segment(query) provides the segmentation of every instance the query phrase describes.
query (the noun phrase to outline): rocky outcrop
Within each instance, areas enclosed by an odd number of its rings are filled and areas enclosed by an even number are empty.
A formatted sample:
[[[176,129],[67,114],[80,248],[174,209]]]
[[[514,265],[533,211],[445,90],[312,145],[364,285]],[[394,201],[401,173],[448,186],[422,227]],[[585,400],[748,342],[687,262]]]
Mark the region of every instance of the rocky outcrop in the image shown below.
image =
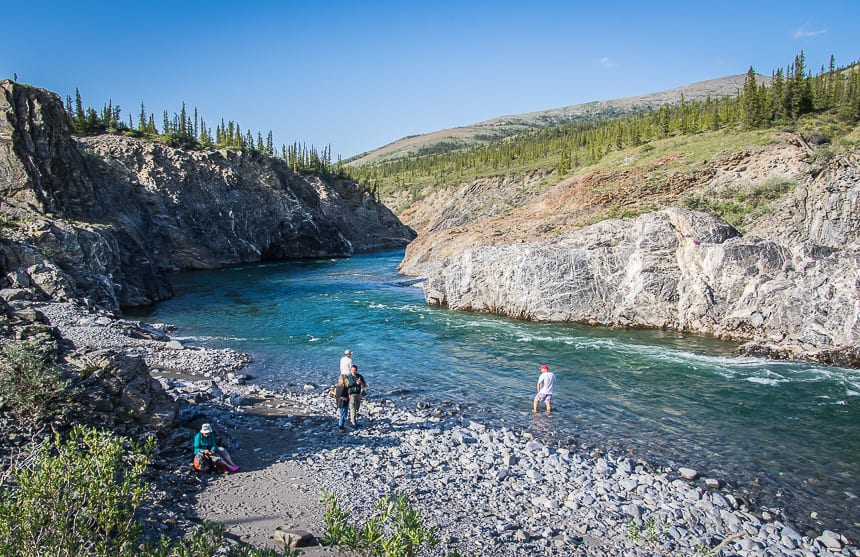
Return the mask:
[[[827,162],[825,168],[819,168],[812,178],[799,184],[790,194],[776,203],[769,214],[752,223],[747,233],[769,238],[788,244],[807,242],[812,244],[840,249],[846,248],[855,249],[860,248],[860,152],[856,152],[840,155]]]
[[[573,322],[613,326],[656,327],[707,333],[727,338],[758,341],[751,351],[784,357],[801,357],[852,365],[860,365],[860,283],[857,279],[860,266],[860,251],[838,249],[806,243],[786,245],[758,237],[744,237],[721,219],[684,209],[671,208],[628,220],[607,220],[550,242],[474,248],[445,260],[429,272],[424,291],[428,303],[460,310],[486,311],[531,320]]]
[[[678,165],[690,164],[688,154],[673,152],[652,160],[635,150],[627,151],[612,163],[581,172],[553,184],[554,176],[536,172],[513,176],[483,178],[448,192],[436,191],[428,198],[433,210],[422,200],[399,215],[419,232],[419,236],[409,244],[400,267],[403,273],[414,276],[425,275],[425,268],[449,256],[458,254],[473,246],[504,245],[553,240],[595,222],[623,214],[637,215],[673,206],[681,206],[685,196],[712,199],[718,202],[746,195],[745,190],[762,191],[791,187],[805,181],[812,169],[807,159],[807,152],[792,134],[778,134],[774,143],[721,154],[712,160],[679,170]]]
[[[504,181],[468,184],[436,205],[443,209],[423,214],[418,238],[409,245],[400,268],[404,274],[425,278],[426,301],[456,309],[492,312],[526,319],[620,326],[669,328],[747,341],[742,352],[780,358],[807,358],[858,366],[857,320],[860,316],[857,254],[860,247],[860,153],[831,154],[826,148],[813,156],[800,136],[781,133],[768,145],[723,154],[688,172],[672,171],[673,163],[685,156],[679,153],[639,164],[635,150],[612,167],[581,173],[542,190],[527,176],[521,177],[522,191],[504,186]],[[788,191],[764,210],[751,211],[744,222],[745,237],[720,219],[676,208],[685,196],[718,201],[733,199],[747,190],[767,195]],[[602,221],[589,227],[583,224],[604,218],[608,207],[645,215],[634,219]],[[501,197],[507,206],[495,211]]]
[[[353,181],[335,177],[301,176],[290,171],[285,160],[237,151],[186,151],[159,144],[114,136],[100,136],[79,140],[83,151],[96,156],[87,157],[89,173],[100,183],[122,185],[101,190],[100,205],[115,214],[126,230],[141,231],[155,244],[153,256],[161,267],[176,269],[214,268],[230,264],[252,261],[350,255],[355,252],[404,246],[415,235],[387,209],[375,201],[365,189]]]
[[[34,213],[84,220],[98,215],[99,209],[94,203],[95,185],[83,171],[83,158],[71,136],[70,122],[57,95],[44,90],[23,86],[7,81],[0,81],[0,186],[3,213],[19,215]]]
[[[216,268],[231,264],[291,258],[348,256],[356,252],[401,247],[416,235],[354,181],[336,177],[305,177],[292,172],[281,159],[234,151],[188,151],[126,137],[108,136],[74,140],[60,99],[53,93],[3,80],[0,89],[0,175],[0,214],[3,218],[3,241],[0,247],[0,269],[6,277],[4,287],[15,289],[14,297],[28,295],[44,300],[88,299],[100,306],[112,308],[152,303],[170,296],[166,272],[184,269]]]
[[[143,354],[131,354],[126,351],[131,342],[109,348],[94,346],[106,343],[93,341],[101,335],[90,334],[85,341],[83,335],[72,341],[64,330],[72,327],[81,328],[91,324],[91,329],[105,328],[124,329],[127,338],[137,337],[136,342],[143,348],[142,336],[147,332],[141,325],[114,321],[103,312],[97,317],[84,307],[60,304],[37,306],[24,302],[13,302],[8,304],[0,299],[0,330],[5,342],[23,342],[43,347],[50,356],[63,364],[63,378],[68,381],[67,395],[64,400],[51,403],[65,409],[54,416],[55,425],[65,427],[75,423],[84,423],[99,427],[108,427],[120,434],[132,436],[168,433],[177,421],[178,405],[151,375]],[[161,343],[165,343],[166,335],[162,335]],[[151,347],[159,343],[152,339]]]

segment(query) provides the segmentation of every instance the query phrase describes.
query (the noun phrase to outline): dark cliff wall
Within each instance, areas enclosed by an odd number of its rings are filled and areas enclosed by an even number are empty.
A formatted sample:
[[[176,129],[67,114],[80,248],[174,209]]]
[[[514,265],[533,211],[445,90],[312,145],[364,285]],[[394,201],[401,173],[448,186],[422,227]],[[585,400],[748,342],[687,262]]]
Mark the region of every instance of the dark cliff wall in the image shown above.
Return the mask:
[[[31,211],[68,218],[85,218],[92,214],[93,184],[82,172],[83,160],[71,137],[70,123],[58,96],[45,90],[22,86],[4,80],[0,85],[0,111],[3,115],[0,119],[0,188],[4,211]]]
[[[306,177],[293,173],[281,159],[234,151],[188,151],[120,136],[103,136],[76,140],[71,134],[69,121],[57,94],[3,80],[0,84],[0,214],[4,219],[0,260],[5,281],[0,287],[28,288],[46,298],[83,297],[112,308],[151,303],[171,295],[165,273],[176,270],[216,268],[230,264],[291,258],[349,256],[355,252],[404,247],[416,234],[354,181],[338,178]]]

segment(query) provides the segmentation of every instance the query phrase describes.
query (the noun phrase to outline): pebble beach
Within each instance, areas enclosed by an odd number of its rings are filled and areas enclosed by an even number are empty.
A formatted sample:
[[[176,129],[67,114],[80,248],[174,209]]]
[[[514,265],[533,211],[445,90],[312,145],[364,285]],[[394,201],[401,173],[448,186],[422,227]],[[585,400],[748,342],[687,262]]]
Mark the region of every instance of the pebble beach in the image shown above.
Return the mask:
[[[409,409],[368,391],[357,427],[339,433],[328,385],[287,385],[279,392],[263,389],[240,374],[248,356],[227,350],[198,349],[170,340],[167,329],[86,314],[67,304],[52,304],[39,309],[77,346],[121,349],[145,357],[153,375],[180,404],[180,425],[173,437],[188,438],[189,456],[175,455],[160,462],[160,519],[175,529],[207,520],[224,523],[229,539],[275,548],[285,532],[301,532],[307,539],[306,555],[338,555],[337,549],[319,544],[325,532],[321,492],[333,492],[358,524],[369,518],[378,499],[394,493],[406,495],[431,527],[438,528],[441,544],[426,555],[532,556],[537,555],[615,556],[619,555],[860,556],[856,543],[835,531],[801,532],[786,518],[758,508],[727,490],[719,480],[700,476],[695,470],[654,466],[644,460],[535,438],[531,433],[469,419],[425,405]],[[201,478],[189,470],[190,441],[201,421],[209,421],[242,469],[234,474]]]
[[[336,428],[333,406],[315,386],[307,386],[307,391],[286,396],[292,404],[304,408],[306,415],[272,419],[270,427],[289,432],[294,441],[287,455],[267,455],[274,467],[292,458],[292,477],[313,478],[304,492],[319,499],[319,489],[335,492],[342,504],[353,508],[358,523],[370,516],[375,501],[390,493],[406,494],[424,516],[428,525],[439,528],[442,542],[434,554],[443,555],[456,551],[463,555],[523,556],[542,555],[723,555],[761,556],[860,555],[858,549],[837,533],[826,530],[814,538],[802,534],[783,521],[751,509],[707,478],[700,478],[694,470],[654,469],[646,462],[608,454],[580,454],[573,448],[546,444],[523,432],[486,426],[476,421],[433,417],[432,412],[397,409],[389,401],[369,399],[364,403],[358,427],[341,434]],[[242,526],[247,514],[271,512],[278,506],[259,501],[257,507],[217,515],[218,519],[234,526],[242,539],[272,538],[274,531],[253,532]],[[230,507],[231,489],[202,496],[204,507]],[[288,519],[281,529],[299,528],[320,536],[320,524],[289,524]],[[254,493],[267,492],[264,478]],[[228,482],[240,482],[241,473],[227,478]],[[258,449],[243,446],[239,456]]]

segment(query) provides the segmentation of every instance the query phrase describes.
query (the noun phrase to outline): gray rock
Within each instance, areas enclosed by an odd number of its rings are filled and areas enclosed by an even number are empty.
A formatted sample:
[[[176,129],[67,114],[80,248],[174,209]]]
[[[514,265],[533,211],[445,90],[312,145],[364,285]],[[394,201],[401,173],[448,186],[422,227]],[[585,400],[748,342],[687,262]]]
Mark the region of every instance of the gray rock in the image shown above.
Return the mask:
[[[416,236],[358,183],[344,178],[303,177],[291,171],[286,160],[237,151],[191,151],[117,135],[74,139],[60,97],[50,92],[5,80],[0,83],[0,136],[10,139],[0,151],[4,182],[3,212],[27,219],[16,231],[17,242],[4,247],[6,261],[14,264],[5,270],[16,273],[16,282],[54,300],[65,301],[84,296],[113,311],[123,306],[148,304],[171,296],[164,270],[216,268],[235,263],[289,258],[351,255],[355,252],[403,246]]]
[[[693,480],[697,479],[699,475],[697,471],[689,468],[682,467],[678,469],[679,476],[686,480]]]
[[[461,444],[473,444],[478,441],[473,437],[469,431],[464,429],[458,428],[453,432],[452,437],[455,441]]]
[[[824,530],[821,535],[816,538],[816,541],[820,543],[829,549],[837,551],[842,550],[843,544],[839,535],[829,530]]]
[[[773,356],[799,357],[838,362],[860,362],[860,328],[851,326],[851,312],[842,311],[856,301],[854,278],[860,270],[860,249],[821,247],[810,244],[783,244],[756,236],[743,237],[726,222],[706,214],[673,207],[629,220],[607,220],[569,234],[552,244],[541,243],[474,247],[428,267],[424,289],[426,302],[457,310],[488,311],[532,320],[574,322],[615,326],[643,326],[696,331],[727,337],[756,340],[743,350],[751,354],[770,350]],[[851,186],[855,196],[860,187],[860,179]]]
[[[302,530],[295,529],[287,527],[278,527],[274,532],[273,537],[276,543],[287,548],[291,548],[308,547],[314,543],[315,537],[309,532]]]

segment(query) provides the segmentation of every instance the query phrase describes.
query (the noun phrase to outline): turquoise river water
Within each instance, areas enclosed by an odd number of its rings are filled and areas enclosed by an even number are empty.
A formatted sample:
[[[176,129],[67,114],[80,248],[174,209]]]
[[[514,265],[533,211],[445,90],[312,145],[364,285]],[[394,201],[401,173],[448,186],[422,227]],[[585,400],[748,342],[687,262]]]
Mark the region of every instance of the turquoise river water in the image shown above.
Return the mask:
[[[860,371],[798,362],[773,361],[732,356],[735,345],[706,337],[662,331],[614,330],[573,325],[528,323],[483,314],[454,312],[425,305],[421,288],[396,272],[403,251],[334,259],[263,264],[209,272],[181,273],[172,278],[176,297],[126,317],[177,325],[174,336],[201,345],[229,347],[251,354],[253,362],[246,371],[259,384],[271,388],[310,383],[327,386],[336,380],[338,361],[345,348],[353,349],[353,359],[370,384],[369,397],[387,398],[404,407],[424,403],[497,424],[528,429],[541,438],[584,450],[601,450],[643,458],[656,464],[693,467],[708,477],[718,478],[762,507],[781,509],[800,528],[832,527],[857,541],[860,536]],[[531,406],[539,364],[546,363],[558,375],[552,416],[532,415]]]

